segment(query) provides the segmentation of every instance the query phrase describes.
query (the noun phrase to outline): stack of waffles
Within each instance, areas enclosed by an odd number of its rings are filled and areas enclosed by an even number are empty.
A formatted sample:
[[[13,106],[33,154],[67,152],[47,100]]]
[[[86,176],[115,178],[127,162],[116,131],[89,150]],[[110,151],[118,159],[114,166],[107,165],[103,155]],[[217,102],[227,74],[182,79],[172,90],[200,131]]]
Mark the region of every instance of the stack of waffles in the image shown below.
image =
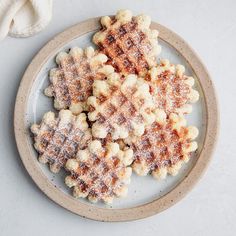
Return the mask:
[[[185,68],[181,65],[175,65],[164,59],[157,60],[161,48],[157,41],[158,31],[150,29],[151,19],[145,15],[133,16],[129,10],[119,10],[114,18],[106,16],[101,18],[102,29],[94,34],[93,41],[98,48],[89,47],[85,49],[74,47],[68,52],[60,52],[56,58],[57,67],[52,69],[49,76],[50,84],[45,90],[45,95],[53,98],[55,109],[60,111],[58,115],[50,111],[45,114],[39,124],[33,124],[30,129],[34,135],[34,146],[39,154],[39,162],[48,163],[52,172],[56,173],[62,168],[66,170],[68,174],[65,180],[66,185],[73,189],[73,196],[85,198],[93,202],[101,201],[111,204],[115,197],[122,197],[126,195],[132,172],[140,176],[152,175],[155,179],[163,179],[168,175],[176,175],[184,162],[188,161],[192,154],[197,148],[197,142],[193,140],[198,136],[198,129],[193,126],[187,126],[184,115],[192,111],[192,103],[196,102],[200,95],[193,88],[195,78],[185,75]]]

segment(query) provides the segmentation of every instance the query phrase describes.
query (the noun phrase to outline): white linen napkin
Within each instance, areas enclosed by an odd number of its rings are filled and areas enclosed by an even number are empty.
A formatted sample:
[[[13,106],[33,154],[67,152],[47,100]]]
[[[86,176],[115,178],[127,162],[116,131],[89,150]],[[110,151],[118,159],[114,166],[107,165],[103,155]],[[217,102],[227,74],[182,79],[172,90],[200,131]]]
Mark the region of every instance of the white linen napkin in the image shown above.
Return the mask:
[[[0,0],[0,40],[4,39],[8,35],[15,37],[28,37],[35,34],[39,32],[47,26],[51,19],[52,15],[52,0]]]

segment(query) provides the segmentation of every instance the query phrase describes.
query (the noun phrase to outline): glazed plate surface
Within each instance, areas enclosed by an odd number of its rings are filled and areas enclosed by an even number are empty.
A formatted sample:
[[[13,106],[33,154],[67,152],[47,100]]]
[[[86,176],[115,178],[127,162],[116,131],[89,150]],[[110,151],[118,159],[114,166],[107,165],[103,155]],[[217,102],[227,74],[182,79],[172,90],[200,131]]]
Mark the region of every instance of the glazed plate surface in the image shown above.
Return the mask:
[[[169,176],[164,180],[158,181],[150,176],[144,177],[140,177],[133,173],[127,198],[115,199],[112,206],[107,206],[102,203],[96,204],[91,204],[86,200],[74,199],[71,195],[71,190],[64,183],[64,178],[68,173],[62,170],[57,175],[50,172],[48,166],[42,164],[37,161],[38,154],[33,147],[32,136],[29,129],[32,123],[39,123],[44,113],[51,110],[57,112],[53,108],[53,102],[51,98],[46,97],[43,93],[44,89],[49,85],[48,73],[51,68],[56,67],[55,61],[55,57],[57,53],[63,50],[68,51],[71,47],[76,46],[84,48],[88,46],[94,46],[91,40],[92,36],[99,28],[99,18],[94,18],[76,25],[63,32],[50,41],[34,58],[25,73],[18,91],[15,110],[15,132],[17,144],[22,160],[28,172],[40,189],[56,202],[69,210],[82,216],[97,220],[108,221],[121,221],[132,220],[146,217],[159,212],[169,207],[178,201],[190,190],[200,177],[206,168],[210,158],[215,142],[217,130],[217,107],[214,90],[208,74],[201,62],[193,51],[181,38],[171,31],[156,23],[152,23],[152,27],[160,31],[159,42],[162,47],[161,58],[165,58],[176,64],[181,64],[185,66],[187,75],[192,75],[195,79],[195,89],[199,91],[200,95],[199,101],[193,105],[193,112],[187,116],[188,124],[196,126],[200,131],[197,140],[199,147],[197,151],[192,155],[190,161],[186,164],[184,164],[177,176]]]

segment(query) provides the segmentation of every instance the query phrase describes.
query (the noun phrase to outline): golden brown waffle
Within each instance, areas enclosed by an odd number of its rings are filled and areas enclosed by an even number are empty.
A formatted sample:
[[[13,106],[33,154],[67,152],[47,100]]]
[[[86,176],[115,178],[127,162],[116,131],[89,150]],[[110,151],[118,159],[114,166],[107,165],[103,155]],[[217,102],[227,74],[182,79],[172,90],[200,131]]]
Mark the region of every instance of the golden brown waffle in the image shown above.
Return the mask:
[[[166,177],[167,173],[172,175],[176,175],[181,167],[183,163],[188,161],[191,153],[197,149],[197,142],[192,142],[198,135],[198,128],[191,126],[186,127],[186,120],[181,116],[176,115],[178,114],[171,113],[168,119],[165,119],[161,122],[154,122],[151,126],[147,127],[144,134],[140,137],[132,137],[127,139],[126,142],[130,145],[134,152],[134,162],[132,165],[133,170],[139,175],[144,176],[151,172],[154,177],[158,179],[162,179]]]
[[[161,49],[158,43],[157,39],[158,35],[158,31],[149,29],[151,21],[150,17],[145,15],[140,15],[132,18],[132,13],[128,10],[119,10],[113,20],[108,15],[101,18],[102,29],[94,35],[93,42],[98,46],[101,51],[108,56],[109,60],[108,62],[115,68],[117,72],[120,72],[124,74],[137,74],[142,75],[146,73],[149,68],[155,65],[156,61],[156,57],[160,52]]]
[[[169,60],[161,60],[161,63],[151,69],[145,78],[149,83],[151,87],[151,94],[153,95],[155,103],[158,109],[162,109],[168,114],[172,113],[183,114],[192,112],[192,105],[189,104],[196,102],[199,98],[199,93],[191,87],[194,85],[194,78],[184,75],[185,70],[184,66],[180,65],[176,65],[170,64]]]
[[[80,150],[77,154],[77,158],[68,160],[66,164],[66,168],[71,172],[71,175],[66,177],[65,181],[66,185],[73,188],[73,194],[75,197],[88,198],[91,202],[95,202],[101,200],[107,203],[112,203],[114,197],[124,197],[127,193],[127,186],[130,182],[130,177],[132,173],[132,168],[127,166],[131,164],[133,160],[133,152],[130,148],[123,151],[119,150],[119,145],[116,143],[107,143],[106,146],[102,146],[101,142],[98,140],[93,140],[88,146],[85,150]]]
[[[95,121],[92,126],[92,133],[95,138],[106,138],[110,134],[113,140],[127,138],[129,134],[134,134],[140,136],[142,135],[146,126],[155,121],[155,115],[153,110],[154,106],[152,97],[149,92],[149,85],[135,75],[130,75],[123,77],[116,73],[108,75],[107,80],[95,80],[93,86],[93,96],[89,97],[87,102],[89,107],[88,117],[90,121]]]
[[[68,159],[73,158],[76,154],[78,150],[83,149],[87,147],[87,143],[91,140],[91,133],[88,127],[86,120],[86,115],[83,113],[77,116],[72,115],[71,111],[67,110],[61,110],[57,119],[53,112],[47,112],[43,117],[42,121],[39,125],[34,123],[31,127],[31,130],[34,135],[35,144],[34,145],[35,149],[40,153],[39,160],[42,163],[50,163],[50,170],[55,173],[59,171],[61,167],[63,167]]]
[[[58,68],[55,68],[50,71],[50,86],[45,90],[45,94],[50,97],[54,97],[54,107],[59,110],[69,108],[74,114],[78,114],[86,109],[86,101],[89,96],[92,95],[92,84],[95,79],[104,79],[108,74],[113,72],[114,70],[111,66],[103,64],[107,61],[107,56],[101,53],[96,52],[91,46],[83,50],[81,48],[73,47],[69,53],[61,52],[57,55],[56,60],[57,65],[58,63]]]

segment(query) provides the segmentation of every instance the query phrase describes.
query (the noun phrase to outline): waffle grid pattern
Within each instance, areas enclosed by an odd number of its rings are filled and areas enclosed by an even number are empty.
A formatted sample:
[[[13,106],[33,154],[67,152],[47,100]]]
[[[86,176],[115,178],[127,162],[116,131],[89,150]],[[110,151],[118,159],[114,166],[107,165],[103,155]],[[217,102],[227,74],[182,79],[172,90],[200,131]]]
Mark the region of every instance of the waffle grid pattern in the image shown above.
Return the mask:
[[[110,17],[106,16],[101,18],[102,30],[96,33],[93,38],[94,43],[98,46],[103,53],[107,55],[109,59],[108,62],[115,68],[117,72],[120,72],[124,74],[137,74],[141,75],[145,74],[150,67],[155,65],[156,57],[160,52],[160,47],[157,40],[158,35],[158,31],[154,30],[150,30],[149,26],[150,26],[151,21],[150,17],[145,15],[141,15],[133,17],[131,12],[127,10],[121,10],[116,14],[115,19],[111,19]]]
[[[73,47],[69,53],[61,52],[57,55],[56,60],[58,67],[50,70],[50,74],[49,78],[51,83],[48,88],[45,89],[45,95],[50,97],[54,97],[54,107],[59,110],[69,108],[74,114],[78,114],[83,111],[87,111],[86,101],[89,96],[92,95],[92,84],[95,79],[105,79],[108,74],[114,71],[113,67],[104,64],[107,60],[107,56],[94,50],[92,47],[89,47],[84,50],[77,47]]]
[[[197,102],[199,98],[199,93],[191,87],[194,85],[194,78],[184,74],[185,70],[185,67],[181,65],[176,65],[172,64],[167,60],[162,59],[159,65],[156,66],[151,69],[145,78],[148,82],[151,88],[151,92],[154,98],[155,104],[158,109],[163,109],[166,114],[174,113],[181,114],[191,113],[192,109],[191,103]]]
[[[144,176],[151,172],[156,179],[164,179],[167,174],[176,175],[184,162],[188,162],[191,153],[197,149],[197,142],[193,141],[198,135],[198,129],[193,126],[186,126],[186,121],[183,116],[171,113],[167,119],[160,123],[156,121],[150,126],[146,130],[144,134],[140,137],[129,137],[126,141],[131,147],[134,151],[134,162],[132,166],[134,171],[139,175]]]
[[[153,108],[155,107],[152,98],[149,92],[149,88],[148,84],[139,79],[134,75],[123,77],[116,73],[114,73],[109,75],[107,81],[95,81],[93,85],[93,96],[89,97],[88,100],[89,110],[88,117],[90,121],[95,121],[92,126],[92,133],[95,138],[105,138],[109,133],[114,140],[128,137],[128,135],[132,133],[139,136],[143,134],[146,126],[154,122],[155,116]]]
[[[34,140],[35,142],[34,147],[40,153],[39,160],[42,163],[49,163],[51,172],[57,173],[65,164],[67,160],[75,156],[78,150],[86,147],[88,143],[91,138],[91,133],[88,127],[86,120],[86,115],[82,113],[76,117],[68,110],[60,110],[58,118],[55,118],[55,114],[52,112],[47,112],[44,116],[42,120],[41,124],[34,124],[31,126],[31,130],[34,135]]]
[[[67,161],[66,166],[67,170],[71,171],[71,175],[67,176],[65,181],[66,185],[73,188],[73,194],[75,197],[88,198],[92,202],[97,202],[99,199],[109,204],[112,203],[114,197],[124,197],[128,192],[127,186],[130,182],[130,177],[132,173],[131,167],[126,167],[132,163],[133,152],[130,148],[123,151],[119,149],[119,145],[116,143],[107,143],[106,146],[102,146],[101,142],[98,140],[93,140],[89,145],[87,149],[79,151],[76,159],[71,159]]]

